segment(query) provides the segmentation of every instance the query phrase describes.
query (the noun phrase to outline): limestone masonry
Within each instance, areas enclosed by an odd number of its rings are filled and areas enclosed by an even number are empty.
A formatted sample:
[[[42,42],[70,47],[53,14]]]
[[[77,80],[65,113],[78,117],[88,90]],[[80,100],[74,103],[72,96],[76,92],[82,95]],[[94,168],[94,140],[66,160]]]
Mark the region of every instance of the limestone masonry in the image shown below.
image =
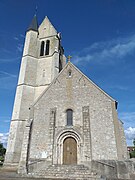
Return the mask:
[[[54,177],[59,178],[82,179],[97,179],[102,176],[123,177],[129,178],[129,175],[134,169],[133,163],[127,159],[127,150],[124,132],[122,122],[118,120],[116,106],[117,108],[117,102],[96,85],[68,60],[67,64],[64,54],[64,50],[61,44],[61,35],[55,29],[47,17],[46,17],[38,28],[36,15],[34,17],[27,31],[21,65],[19,78],[16,93],[12,117],[4,167],[13,167],[17,169],[19,173],[25,176],[53,178]]]

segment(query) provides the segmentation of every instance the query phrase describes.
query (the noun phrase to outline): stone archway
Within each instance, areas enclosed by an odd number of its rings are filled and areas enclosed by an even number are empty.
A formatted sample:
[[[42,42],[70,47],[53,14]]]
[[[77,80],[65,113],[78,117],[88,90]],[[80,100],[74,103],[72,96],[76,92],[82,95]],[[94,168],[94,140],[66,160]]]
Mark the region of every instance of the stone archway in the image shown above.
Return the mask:
[[[64,140],[65,142],[67,138],[72,138],[76,145],[75,144],[76,150],[76,164],[80,164],[82,161],[83,147],[82,145],[83,141],[80,133],[78,129],[77,131],[77,128],[74,128],[70,129],[72,128],[68,129],[70,128],[66,128],[62,130],[61,130],[56,134],[54,142],[53,160],[53,164],[62,164],[66,163],[64,161],[64,151],[63,153],[64,147],[63,148],[64,144]]]
[[[69,137],[65,139],[63,143],[63,164],[67,164],[68,165],[73,164],[77,164],[77,144],[76,140],[72,137]]]

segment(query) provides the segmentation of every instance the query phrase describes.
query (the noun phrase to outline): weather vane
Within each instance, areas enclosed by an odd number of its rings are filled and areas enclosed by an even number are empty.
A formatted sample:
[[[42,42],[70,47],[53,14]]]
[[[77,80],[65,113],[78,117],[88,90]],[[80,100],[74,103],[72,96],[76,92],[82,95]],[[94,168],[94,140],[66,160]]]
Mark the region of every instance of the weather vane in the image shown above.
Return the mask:
[[[37,15],[37,12],[38,8],[36,4],[35,11],[35,15]]]
[[[68,62],[70,62],[70,61],[72,57],[73,56],[68,55],[67,60],[68,58]]]

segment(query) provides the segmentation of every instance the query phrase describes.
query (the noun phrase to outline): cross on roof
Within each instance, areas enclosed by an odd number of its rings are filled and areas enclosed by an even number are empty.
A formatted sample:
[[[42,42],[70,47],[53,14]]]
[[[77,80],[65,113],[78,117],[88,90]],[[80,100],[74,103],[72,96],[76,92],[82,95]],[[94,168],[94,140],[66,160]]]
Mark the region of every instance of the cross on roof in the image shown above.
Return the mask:
[[[68,62],[70,62],[70,61],[72,57],[73,56],[68,55],[67,60],[68,58]]]

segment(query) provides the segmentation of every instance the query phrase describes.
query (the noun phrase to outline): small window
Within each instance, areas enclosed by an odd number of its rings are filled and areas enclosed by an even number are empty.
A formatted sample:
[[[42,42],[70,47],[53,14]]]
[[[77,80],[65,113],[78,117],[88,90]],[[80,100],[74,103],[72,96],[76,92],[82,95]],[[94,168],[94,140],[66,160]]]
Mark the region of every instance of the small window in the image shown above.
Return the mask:
[[[45,55],[49,55],[50,42],[48,39],[46,42],[46,48]]]
[[[71,77],[72,75],[71,71],[68,72],[68,77]]]
[[[72,126],[73,124],[73,110],[71,109],[69,109],[66,111],[67,115],[67,126]]]
[[[67,77],[70,78],[72,77],[72,72],[70,68],[67,72]]]
[[[40,56],[43,56],[44,54],[44,46],[45,44],[43,40],[41,43]]]

